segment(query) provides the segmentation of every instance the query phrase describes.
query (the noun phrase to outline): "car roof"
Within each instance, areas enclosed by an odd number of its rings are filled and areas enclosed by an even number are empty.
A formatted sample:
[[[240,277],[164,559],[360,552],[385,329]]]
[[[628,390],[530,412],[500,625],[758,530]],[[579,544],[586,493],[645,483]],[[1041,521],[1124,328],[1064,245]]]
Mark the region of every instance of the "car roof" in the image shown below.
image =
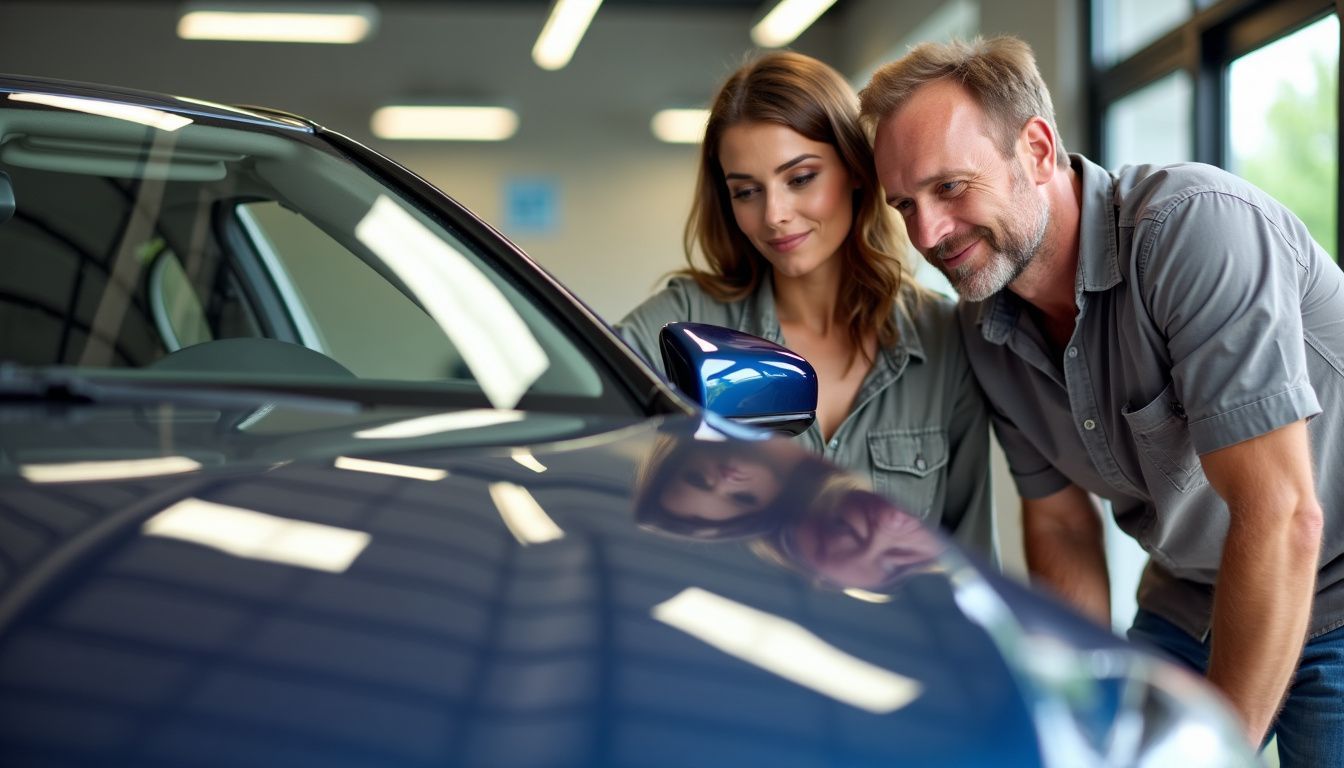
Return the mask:
[[[201,100],[123,87],[43,77],[0,73],[0,93],[35,93],[74,98],[99,99],[182,114],[307,133],[314,133],[320,127],[311,121],[284,111],[254,106],[232,106]]]

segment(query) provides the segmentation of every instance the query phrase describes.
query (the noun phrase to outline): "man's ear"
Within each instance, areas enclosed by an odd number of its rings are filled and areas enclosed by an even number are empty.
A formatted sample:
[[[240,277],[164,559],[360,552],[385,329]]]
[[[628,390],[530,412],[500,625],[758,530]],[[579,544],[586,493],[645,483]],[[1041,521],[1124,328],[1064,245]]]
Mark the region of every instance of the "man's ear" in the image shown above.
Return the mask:
[[[1018,144],[1019,155],[1027,167],[1030,176],[1036,184],[1042,184],[1052,179],[1056,171],[1056,148],[1054,132],[1046,120],[1038,116],[1032,116],[1023,127],[1019,135]]]

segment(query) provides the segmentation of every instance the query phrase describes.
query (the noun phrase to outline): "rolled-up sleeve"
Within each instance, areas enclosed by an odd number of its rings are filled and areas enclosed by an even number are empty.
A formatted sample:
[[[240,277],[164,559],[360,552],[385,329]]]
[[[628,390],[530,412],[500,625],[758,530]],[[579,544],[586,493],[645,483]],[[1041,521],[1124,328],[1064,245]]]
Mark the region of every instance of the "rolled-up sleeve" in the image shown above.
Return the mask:
[[[1139,288],[1152,319],[1168,342],[1173,390],[1185,411],[1194,448],[1201,454],[1235,444],[1321,412],[1321,408],[1308,377],[1300,304],[1300,281],[1306,276],[1305,257],[1280,223],[1249,198],[1222,190],[1196,188],[1137,222]]]

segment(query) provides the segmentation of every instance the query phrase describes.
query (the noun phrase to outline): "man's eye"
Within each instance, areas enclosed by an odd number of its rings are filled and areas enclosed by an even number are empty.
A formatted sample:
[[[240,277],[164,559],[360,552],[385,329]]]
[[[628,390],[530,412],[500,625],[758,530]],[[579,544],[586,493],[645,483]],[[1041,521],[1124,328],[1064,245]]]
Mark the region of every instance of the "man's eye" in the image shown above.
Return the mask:
[[[950,181],[939,184],[939,193],[945,196],[958,193],[962,188],[965,183],[961,181]]]
[[[907,215],[913,210],[914,206],[911,200],[906,199],[896,202],[893,206],[894,209],[903,215]]]

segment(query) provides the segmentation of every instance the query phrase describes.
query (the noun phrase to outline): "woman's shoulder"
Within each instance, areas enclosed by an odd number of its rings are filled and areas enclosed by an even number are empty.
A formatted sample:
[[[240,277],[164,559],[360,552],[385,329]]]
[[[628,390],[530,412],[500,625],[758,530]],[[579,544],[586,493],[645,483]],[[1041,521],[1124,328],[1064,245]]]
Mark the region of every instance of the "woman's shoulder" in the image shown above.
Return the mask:
[[[621,322],[621,326],[636,321],[657,322],[659,326],[667,322],[682,321],[706,323],[731,326],[742,313],[742,301],[725,302],[715,298],[690,275],[679,274],[669,278],[664,286],[636,307]]]

